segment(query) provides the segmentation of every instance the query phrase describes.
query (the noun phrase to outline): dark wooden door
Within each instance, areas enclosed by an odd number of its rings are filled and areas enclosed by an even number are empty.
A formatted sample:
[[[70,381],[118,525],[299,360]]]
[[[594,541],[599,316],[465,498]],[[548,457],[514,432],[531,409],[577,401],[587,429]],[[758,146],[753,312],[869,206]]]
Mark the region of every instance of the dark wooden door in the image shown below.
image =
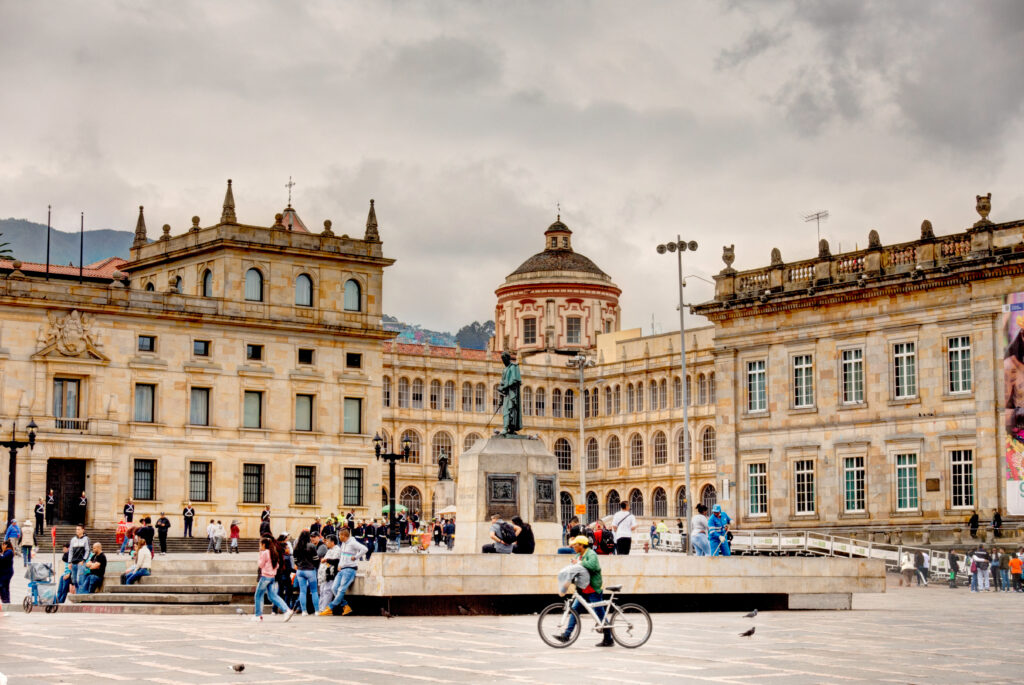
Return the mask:
[[[73,459],[49,459],[47,463],[47,494],[51,488],[55,495],[55,523],[60,524],[77,523],[79,498],[85,489],[86,461]]]

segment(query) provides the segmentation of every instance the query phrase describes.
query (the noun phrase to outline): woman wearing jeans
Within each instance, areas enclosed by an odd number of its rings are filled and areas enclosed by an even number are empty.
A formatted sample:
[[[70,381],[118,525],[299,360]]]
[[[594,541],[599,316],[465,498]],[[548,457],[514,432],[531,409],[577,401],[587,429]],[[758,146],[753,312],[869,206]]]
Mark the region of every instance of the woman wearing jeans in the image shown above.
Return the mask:
[[[273,605],[285,613],[284,621],[288,622],[294,613],[277,593],[277,585],[275,578],[280,562],[280,553],[276,543],[270,538],[263,537],[260,541],[260,548],[258,565],[259,579],[255,593],[255,609],[252,621],[262,622],[262,610],[264,598],[268,597]]]
[[[697,556],[710,556],[711,552],[710,543],[708,535],[709,527],[707,516],[708,508],[702,503],[696,505],[696,511],[691,519],[691,526],[692,546]]]
[[[298,585],[298,602],[302,615],[308,615],[306,601],[306,593],[308,588],[314,612],[319,611],[319,604],[317,570],[319,561],[316,550],[310,540],[310,534],[308,530],[302,530],[294,549],[293,554]]]

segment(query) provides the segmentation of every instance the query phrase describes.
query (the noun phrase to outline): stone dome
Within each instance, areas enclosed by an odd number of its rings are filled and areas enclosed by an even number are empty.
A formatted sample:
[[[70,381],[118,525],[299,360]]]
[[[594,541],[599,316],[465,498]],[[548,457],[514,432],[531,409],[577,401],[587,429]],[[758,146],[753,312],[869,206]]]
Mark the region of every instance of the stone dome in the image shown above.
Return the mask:
[[[586,256],[575,252],[572,248],[570,239],[572,231],[559,218],[545,230],[545,249],[524,261],[510,276],[525,274],[547,272],[577,272],[590,273],[606,279],[611,278]]]

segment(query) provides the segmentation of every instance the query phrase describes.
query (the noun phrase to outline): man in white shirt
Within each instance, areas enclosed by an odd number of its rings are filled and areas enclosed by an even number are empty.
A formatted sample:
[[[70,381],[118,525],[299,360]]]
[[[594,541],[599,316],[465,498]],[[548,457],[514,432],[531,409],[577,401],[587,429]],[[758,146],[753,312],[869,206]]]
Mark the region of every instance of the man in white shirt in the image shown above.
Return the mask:
[[[632,533],[637,523],[636,519],[628,509],[628,502],[622,502],[620,511],[613,517],[611,528],[614,531],[616,544],[616,553],[622,555],[629,555],[632,541]]]

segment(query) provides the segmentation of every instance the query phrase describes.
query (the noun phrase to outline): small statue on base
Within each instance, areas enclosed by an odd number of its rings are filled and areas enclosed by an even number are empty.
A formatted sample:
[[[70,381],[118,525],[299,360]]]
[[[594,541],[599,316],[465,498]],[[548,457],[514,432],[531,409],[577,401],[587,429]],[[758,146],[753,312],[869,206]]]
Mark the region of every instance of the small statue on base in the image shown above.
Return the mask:
[[[521,392],[521,377],[519,365],[513,361],[508,351],[502,353],[501,359],[505,367],[498,389],[503,399],[503,429],[500,435],[514,435],[523,428],[522,419]]]
[[[453,480],[448,470],[449,459],[444,451],[442,450],[438,459],[438,481]]]

